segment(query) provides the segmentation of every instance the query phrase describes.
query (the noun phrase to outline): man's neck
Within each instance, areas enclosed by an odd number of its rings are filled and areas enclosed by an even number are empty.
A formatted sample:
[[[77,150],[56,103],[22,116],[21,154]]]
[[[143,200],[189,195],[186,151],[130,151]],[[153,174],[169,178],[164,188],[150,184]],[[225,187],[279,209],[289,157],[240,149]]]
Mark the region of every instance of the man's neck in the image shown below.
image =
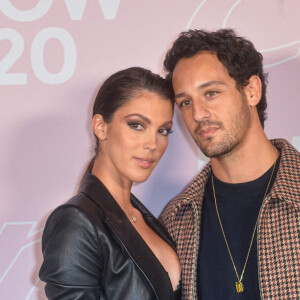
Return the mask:
[[[217,178],[224,182],[233,183],[239,183],[251,181],[257,179],[262,175],[273,165],[277,158],[279,153],[267,138],[263,131],[256,135],[252,135],[252,137],[248,138],[229,153],[219,157],[211,158],[211,165],[214,173]]]

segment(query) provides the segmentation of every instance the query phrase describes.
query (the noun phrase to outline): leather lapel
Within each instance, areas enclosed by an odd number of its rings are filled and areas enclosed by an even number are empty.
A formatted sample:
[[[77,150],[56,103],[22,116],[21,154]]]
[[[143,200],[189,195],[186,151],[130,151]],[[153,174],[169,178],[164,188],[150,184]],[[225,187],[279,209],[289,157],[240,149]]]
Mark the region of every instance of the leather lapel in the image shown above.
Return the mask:
[[[140,211],[143,215],[143,217],[145,221],[156,233],[157,234],[172,247],[175,252],[176,248],[175,244],[164,227],[161,224],[141,202],[132,194],[131,195],[131,201],[132,205]]]
[[[85,177],[79,191],[85,194],[103,210],[105,217],[104,221],[116,235],[130,256],[149,280],[155,291],[159,299],[165,299],[163,300],[173,299],[173,292],[169,276],[156,257],[130,222],[121,208],[106,188],[98,178],[92,174],[88,173]],[[174,248],[175,248],[173,243],[166,232],[160,224],[144,206],[132,195],[131,200],[134,206],[141,211],[146,222],[156,233]]]

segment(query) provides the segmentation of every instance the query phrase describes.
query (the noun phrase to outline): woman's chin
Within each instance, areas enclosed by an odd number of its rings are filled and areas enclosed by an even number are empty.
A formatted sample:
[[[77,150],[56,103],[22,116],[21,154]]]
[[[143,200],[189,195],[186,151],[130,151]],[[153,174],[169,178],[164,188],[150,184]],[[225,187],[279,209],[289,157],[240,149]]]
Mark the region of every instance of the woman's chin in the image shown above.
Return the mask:
[[[152,174],[148,174],[148,175],[139,176],[135,176],[132,181],[135,183],[142,183],[146,181],[150,176]]]

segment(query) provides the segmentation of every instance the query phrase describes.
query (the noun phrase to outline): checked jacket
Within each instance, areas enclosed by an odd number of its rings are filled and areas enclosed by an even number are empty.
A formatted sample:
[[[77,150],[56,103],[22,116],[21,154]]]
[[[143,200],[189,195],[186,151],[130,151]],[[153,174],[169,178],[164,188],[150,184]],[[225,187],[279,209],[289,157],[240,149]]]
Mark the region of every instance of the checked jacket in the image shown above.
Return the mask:
[[[262,203],[258,217],[257,238],[257,245],[260,295],[262,300],[285,300],[300,299],[300,153],[284,139],[277,139],[271,141],[281,152],[281,160],[275,181],[271,190]],[[176,244],[182,270],[182,300],[197,300],[197,255],[198,255],[202,205],[205,187],[211,171],[211,167],[208,163],[201,172],[183,192],[169,203],[160,216],[160,220],[167,230]]]

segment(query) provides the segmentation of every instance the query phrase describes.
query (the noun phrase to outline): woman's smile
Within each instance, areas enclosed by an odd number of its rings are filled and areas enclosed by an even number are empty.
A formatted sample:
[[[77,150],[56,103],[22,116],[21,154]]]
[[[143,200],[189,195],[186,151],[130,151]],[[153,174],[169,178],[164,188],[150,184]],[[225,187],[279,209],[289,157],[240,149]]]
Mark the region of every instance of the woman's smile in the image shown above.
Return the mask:
[[[147,169],[151,167],[154,162],[154,160],[150,158],[144,158],[134,157],[135,161],[136,160],[140,167],[145,168],[143,169]]]

